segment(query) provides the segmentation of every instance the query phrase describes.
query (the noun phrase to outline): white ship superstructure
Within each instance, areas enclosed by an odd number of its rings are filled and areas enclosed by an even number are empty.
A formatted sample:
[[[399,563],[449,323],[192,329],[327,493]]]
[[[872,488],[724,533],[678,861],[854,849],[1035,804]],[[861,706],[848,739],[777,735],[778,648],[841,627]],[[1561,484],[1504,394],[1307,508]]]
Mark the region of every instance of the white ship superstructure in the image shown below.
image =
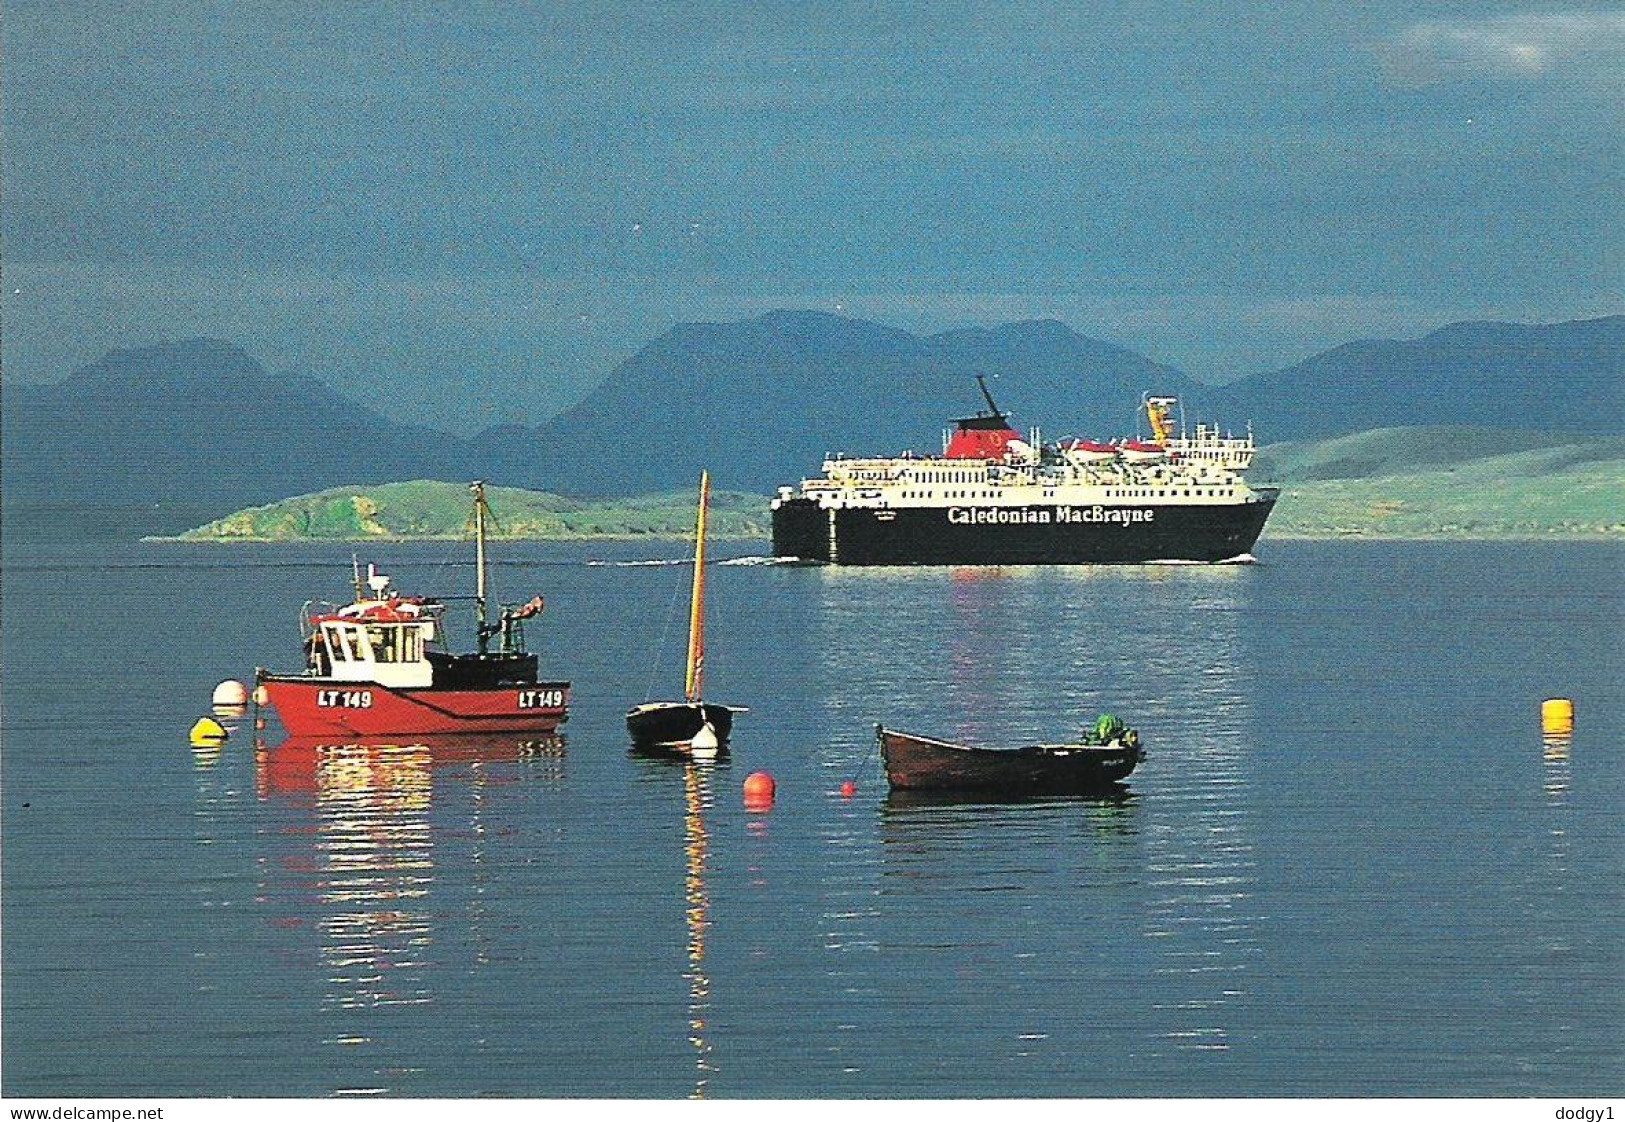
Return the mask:
[[[1257,451],[1251,431],[1239,438],[1199,422],[1192,433],[1170,436],[1173,398],[1149,398],[1146,403],[1158,440],[1103,444],[1074,440],[1044,446],[1036,429],[1024,440],[1006,428],[1007,437],[995,447],[995,430],[981,430],[977,448],[955,449],[957,433],[940,456],[901,455],[887,458],[831,456],[822,463],[823,477],[805,479],[798,488],[780,487],[777,502],[803,497],[825,508],[868,507],[872,508],[1115,504],[1127,500],[1150,505],[1231,505],[1256,495],[1242,477]]]

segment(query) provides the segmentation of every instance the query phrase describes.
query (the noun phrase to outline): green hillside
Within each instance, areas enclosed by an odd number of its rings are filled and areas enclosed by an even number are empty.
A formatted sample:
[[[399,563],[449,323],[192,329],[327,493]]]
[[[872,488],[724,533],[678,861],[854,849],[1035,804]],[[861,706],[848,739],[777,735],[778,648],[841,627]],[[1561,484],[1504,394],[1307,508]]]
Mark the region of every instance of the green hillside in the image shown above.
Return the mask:
[[[1417,426],[1375,429],[1324,440],[1271,444],[1260,450],[1248,479],[1254,482],[1371,478],[1448,468],[1472,461],[1484,461],[1521,452],[1542,452],[1544,456],[1514,467],[1548,473],[1569,465],[1600,464],[1625,459],[1625,437],[1589,437],[1493,428]]]
[[[1283,488],[1281,499],[1266,528],[1265,538],[1364,536],[1413,539],[1578,538],[1625,540],[1625,438],[1586,440],[1521,435],[1498,430],[1410,429],[1372,431],[1330,441],[1269,447],[1261,452],[1251,482],[1273,479]]]
[[[265,541],[465,538],[472,533],[470,493],[466,484],[420,481],[331,489],[237,512],[181,535],[179,541]],[[495,520],[492,537],[581,540],[692,537],[697,494],[694,490],[611,500],[584,500],[506,487],[486,487]],[[760,495],[714,490],[711,499],[710,534],[718,539],[766,537],[769,531],[767,501]]]

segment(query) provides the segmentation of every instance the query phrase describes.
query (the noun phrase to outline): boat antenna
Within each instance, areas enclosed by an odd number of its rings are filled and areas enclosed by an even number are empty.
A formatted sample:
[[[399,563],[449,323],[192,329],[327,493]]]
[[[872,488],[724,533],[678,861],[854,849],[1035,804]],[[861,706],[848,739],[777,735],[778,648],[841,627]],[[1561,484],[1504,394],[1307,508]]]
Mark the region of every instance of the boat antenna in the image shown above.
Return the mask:
[[[485,549],[488,506],[485,494],[484,481],[476,480],[469,485],[474,498],[474,513],[476,544],[476,606],[478,651],[482,655],[487,654],[490,631],[488,626],[486,553]]]
[[[363,598],[363,586],[361,574],[359,567],[358,553],[352,552],[353,585],[355,600],[359,603]]]

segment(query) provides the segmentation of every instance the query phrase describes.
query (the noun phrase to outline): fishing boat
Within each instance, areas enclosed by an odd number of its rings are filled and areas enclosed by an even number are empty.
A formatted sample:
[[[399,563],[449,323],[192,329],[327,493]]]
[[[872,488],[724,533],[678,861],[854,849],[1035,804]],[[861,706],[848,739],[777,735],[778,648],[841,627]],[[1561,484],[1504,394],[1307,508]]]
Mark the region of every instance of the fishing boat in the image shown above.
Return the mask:
[[[1144,756],[1137,733],[1125,728],[1102,743],[1039,744],[1011,749],[980,748],[877,726],[876,733],[889,784],[894,790],[1069,794],[1108,793],[1131,772]]]
[[[256,684],[293,737],[422,735],[553,731],[567,719],[571,683],[538,679],[538,656],[525,650],[523,624],[544,610],[541,597],[491,613],[486,554],[487,523],[492,519],[483,482],[471,483],[476,550],[476,652],[452,653],[446,649],[445,605],[436,599],[398,594],[388,577],[369,564],[364,582],[356,565],[353,602],[345,606],[306,602],[300,624],[306,663],[303,672],[289,674],[257,669]]]
[[[745,709],[702,700],[705,650],[705,543],[710,487],[708,473],[702,473],[698,507],[684,695],[683,701],[647,702],[633,707],[626,715],[627,726],[635,747],[700,754],[719,751],[729,740],[734,714]]]

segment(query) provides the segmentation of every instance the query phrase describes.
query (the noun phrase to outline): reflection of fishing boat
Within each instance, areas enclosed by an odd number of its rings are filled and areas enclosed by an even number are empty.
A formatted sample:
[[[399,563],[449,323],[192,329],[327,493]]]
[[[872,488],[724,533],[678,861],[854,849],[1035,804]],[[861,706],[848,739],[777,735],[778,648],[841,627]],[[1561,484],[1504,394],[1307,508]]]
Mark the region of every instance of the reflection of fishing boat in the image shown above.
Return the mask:
[[[1144,755],[1136,733],[1125,728],[1103,743],[1040,744],[1013,749],[978,748],[875,726],[888,781],[894,790],[1072,793],[1108,792],[1134,769]]]
[[[456,734],[433,736],[370,737],[363,740],[343,740],[333,737],[290,737],[273,746],[258,745],[257,763],[259,794],[290,795],[313,792],[332,784],[334,775],[365,778],[398,773],[406,763],[425,774],[437,768],[472,763],[488,764],[563,759],[566,739],[558,732],[517,734]]]
[[[429,598],[400,596],[370,564],[365,585],[357,571],[354,603],[341,607],[307,604],[302,622],[307,666],[300,674],[277,674],[258,669],[256,679],[290,735],[335,736],[550,731],[567,719],[570,683],[538,680],[538,656],[524,651],[523,621],[542,612],[542,598],[500,610],[497,623],[489,623],[485,550],[486,522],[490,515],[483,483],[472,483],[476,545],[477,652],[453,654],[445,649],[444,605]],[[501,640],[497,650],[490,649],[493,637]]]
[[[734,713],[746,711],[741,708],[705,702],[702,697],[705,648],[704,637],[705,541],[709,492],[709,473],[702,473],[698,507],[684,701],[648,702],[633,707],[626,715],[628,729],[634,743],[638,747],[703,753],[720,749],[730,736]]]

